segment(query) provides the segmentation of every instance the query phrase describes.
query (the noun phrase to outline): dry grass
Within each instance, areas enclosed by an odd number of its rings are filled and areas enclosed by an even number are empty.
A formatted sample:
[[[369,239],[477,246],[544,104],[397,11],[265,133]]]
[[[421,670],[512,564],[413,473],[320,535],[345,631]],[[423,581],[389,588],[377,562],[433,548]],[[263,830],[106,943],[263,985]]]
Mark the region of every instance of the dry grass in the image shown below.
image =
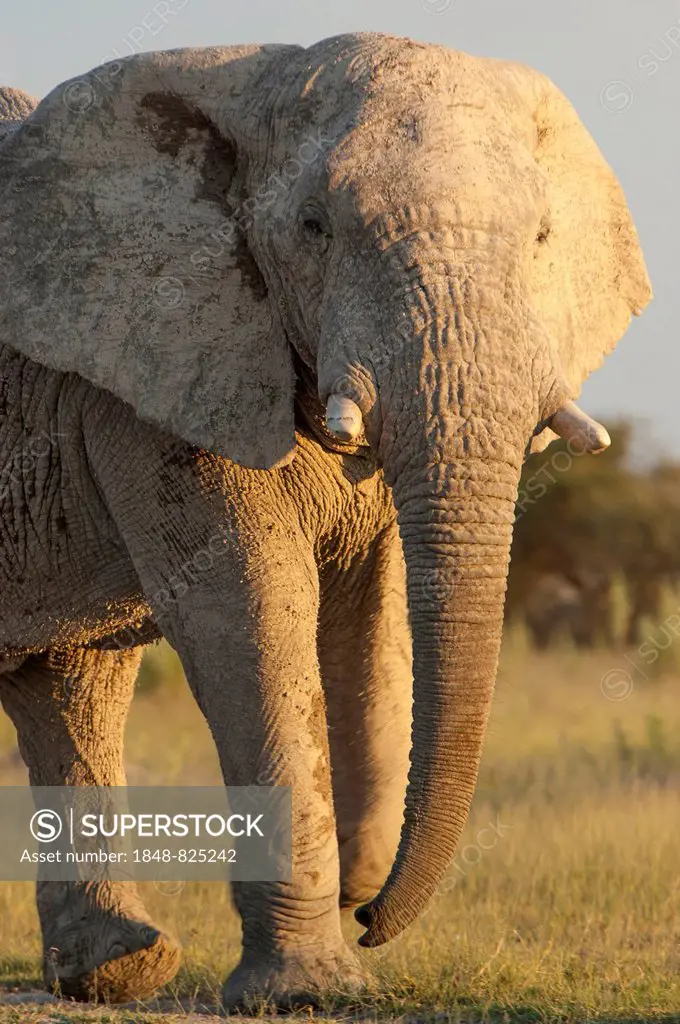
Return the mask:
[[[620,654],[563,651],[540,655],[526,650],[518,632],[506,642],[480,786],[463,846],[428,914],[400,940],[369,956],[379,975],[375,989],[362,1006],[330,1005],[344,1017],[479,1021],[680,1021],[680,799],[680,677],[671,674],[649,682],[636,675],[631,696],[616,702],[604,697],[599,684],[604,672],[627,663]],[[128,738],[130,782],[209,784],[218,780],[217,762],[209,735],[171,658],[153,651],[131,716]],[[225,891],[217,884],[190,883],[179,895],[165,896],[149,884],[142,888],[158,921],[181,938],[185,952],[184,968],[160,1005],[169,1015],[194,1002],[215,1008],[221,982],[238,956],[238,926]],[[0,885],[0,918],[3,928],[0,982],[14,991],[38,986],[38,933],[31,886],[7,883]],[[120,1011],[70,1008],[62,1004],[0,1006],[0,1021],[158,1020],[152,1008]],[[9,783],[25,777],[11,752],[12,730],[0,721],[0,782]],[[487,829],[500,822],[500,835]],[[166,676],[162,691],[153,684]]]

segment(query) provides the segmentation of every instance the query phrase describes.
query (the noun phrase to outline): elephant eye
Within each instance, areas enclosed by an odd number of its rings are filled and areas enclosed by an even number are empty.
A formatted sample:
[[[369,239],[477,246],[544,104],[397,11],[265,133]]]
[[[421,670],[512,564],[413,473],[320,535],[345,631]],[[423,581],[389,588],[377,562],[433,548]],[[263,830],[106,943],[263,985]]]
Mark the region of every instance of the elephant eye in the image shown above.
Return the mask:
[[[326,220],[320,213],[315,210],[305,210],[301,217],[301,227],[306,237],[310,239],[321,251],[325,253],[330,245],[331,235],[330,229]]]
[[[303,220],[303,226],[307,232],[313,235],[318,236],[325,234],[323,227],[319,220],[311,216],[306,216]]]

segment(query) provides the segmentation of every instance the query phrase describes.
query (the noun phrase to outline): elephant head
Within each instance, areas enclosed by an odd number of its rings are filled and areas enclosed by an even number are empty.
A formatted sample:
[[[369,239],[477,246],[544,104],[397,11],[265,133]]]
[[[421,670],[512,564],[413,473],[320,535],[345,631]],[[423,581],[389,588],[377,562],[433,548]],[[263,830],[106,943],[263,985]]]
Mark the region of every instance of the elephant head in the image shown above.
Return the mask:
[[[487,60],[390,36],[358,34],[338,37],[311,47],[242,47],[139,55],[99,69],[54,91],[0,149],[4,202],[0,257],[7,295],[0,315],[1,339],[48,366],[74,372],[132,404],[140,417],[245,466],[275,471],[295,455],[295,365],[313,380],[331,432],[347,443],[365,440],[376,451],[393,491],[407,569],[414,672],[412,755],[401,841],[391,873],[378,897],[357,912],[366,946],[382,943],[410,924],[435,889],[460,837],[473,793],[497,664],[516,493],[523,457],[559,433],[589,451],[607,445],[606,433],[573,405],[581,386],[650,299],[650,288],[634,227],[619,184],[568,102],[546,78],[520,65]]]
[[[0,141],[16,128],[22,120],[28,116],[36,107],[38,101],[21,90],[4,87],[0,87]]]

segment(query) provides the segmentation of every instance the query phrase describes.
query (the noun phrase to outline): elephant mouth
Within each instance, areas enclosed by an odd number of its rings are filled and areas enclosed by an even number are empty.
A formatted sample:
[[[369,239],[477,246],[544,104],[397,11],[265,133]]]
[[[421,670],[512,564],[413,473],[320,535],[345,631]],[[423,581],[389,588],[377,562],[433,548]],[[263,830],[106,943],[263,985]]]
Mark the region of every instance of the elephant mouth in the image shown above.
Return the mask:
[[[366,459],[375,459],[375,454],[364,433],[352,440],[341,440],[329,430],[326,423],[326,410],[318,395],[318,383],[311,369],[296,355],[294,364],[297,380],[295,399],[296,427],[301,432],[310,436],[326,450],[342,455],[351,455]]]

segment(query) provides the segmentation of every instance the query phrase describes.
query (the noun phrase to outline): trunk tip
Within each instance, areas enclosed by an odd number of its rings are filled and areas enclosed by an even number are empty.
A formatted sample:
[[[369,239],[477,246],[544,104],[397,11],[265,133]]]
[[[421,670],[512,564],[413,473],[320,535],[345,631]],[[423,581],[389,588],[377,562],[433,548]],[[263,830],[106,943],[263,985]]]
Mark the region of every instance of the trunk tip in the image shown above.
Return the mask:
[[[366,928],[370,927],[372,919],[371,911],[370,904],[365,904],[357,908],[354,915],[357,922]]]
[[[358,945],[367,948],[373,948],[381,945],[393,938],[393,934],[387,932],[380,919],[380,915],[374,900],[357,908],[354,915],[357,922],[367,929],[365,933],[358,938]]]
[[[363,947],[370,948],[380,944],[380,941],[376,942],[374,938],[372,926],[374,919],[372,912],[371,904],[369,903],[356,908],[354,916],[358,923],[366,929],[365,933],[358,938],[358,944]]]

